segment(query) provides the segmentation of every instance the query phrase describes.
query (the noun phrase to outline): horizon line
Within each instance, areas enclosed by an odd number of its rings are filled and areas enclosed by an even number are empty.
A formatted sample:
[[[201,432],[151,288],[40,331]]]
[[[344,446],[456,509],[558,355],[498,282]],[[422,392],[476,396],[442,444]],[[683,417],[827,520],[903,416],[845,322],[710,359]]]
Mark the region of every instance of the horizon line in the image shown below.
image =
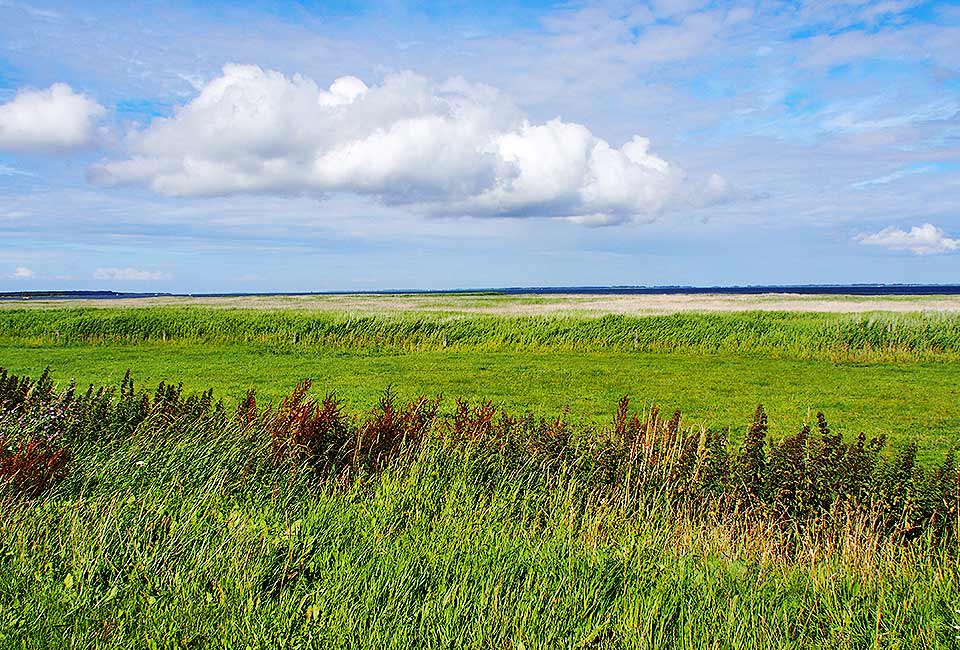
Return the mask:
[[[198,292],[142,292],[107,290],[80,290],[62,289],[11,291],[0,291],[0,300],[57,299],[113,299],[158,297],[183,298],[351,295],[434,295],[479,294],[521,295],[530,294],[677,294],[706,294],[710,293],[731,294],[790,293],[805,295],[819,294],[882,295],[960,295],[960,284],[904,283],[845,283],[813,284],[688,285],[576,285],[489,287],[429,289],[400,288],[316,291]]]

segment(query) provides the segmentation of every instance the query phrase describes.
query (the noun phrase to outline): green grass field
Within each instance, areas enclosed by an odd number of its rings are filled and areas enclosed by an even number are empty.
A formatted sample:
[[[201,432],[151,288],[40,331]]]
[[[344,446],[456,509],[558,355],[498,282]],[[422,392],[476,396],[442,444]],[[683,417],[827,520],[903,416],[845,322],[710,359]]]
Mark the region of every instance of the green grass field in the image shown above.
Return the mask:
[[[654,316],[479,316],[453,312],[372,314],[163,307],[127,309],[0,309],[0,367],[36,377],[48,366],[57,385],[118,384],[128,368],[140,389],[181,382],[189,395],[210,388],[227,404],[224,412],[168,394],[109,393],[64,418],[69,401],[55,390],[5,388],[14,406],[0,404],[0,530],[0,647],[592,648],[885,648],[956,647],[960,585],[956,465],[942,459],[960,440],[960,315],[947,314],[687,314]],[[457,396],[547,416],[546,425],[524,420],[519,433],[461,444],[453,434]],[[638,408],[682,409],[683,446],[658,422],[664,442],[617,437],[612,414],[625,393]],[[437,421],[424,434],[384,416],[377,404],[388,384],[403,398],[444,394]],[[313,380],[312,396],[337,391],[350,424],[337,430],[311,404],[295,423],[276,406],[304,379]],[[831,453],[814,414],[823,410],[833,433],[889,437],[878,462]],[[761,463],[750,461],[748,430],[759,402],[771,417]],[[53,461],[43,450],[50,426],[68,461],[42,491],[29,488]],[[259,412],[253,419],[236,410],[250,387],[257,390]],[[729,447],[699,433],[701,427],[729,431]],[[567,406],[572,435],[549,424]],[[833,484],[855,476],[867,477],[845,493]],[[919,446],[919,464],[913,465],[910,442]],[[750,475],[758,480],[756,493],[744,487]]]
[[[127,309],[0,309],[0,364],[14,372],[37,375],[48,365],[61,383],[73,378],[82,385],[116,382],[130,368],[136,381],[150,389],[160,381],[181,382],[196,389],[213,388],[218,396],[233,401],[254,386],[263,397],[277,400],[303,379],[312,379],[318,391],[335,391],[358,409],[369,407],[389,384],[420,394],[490,399],[509,408],[553,415],[567,405],[575,418],[605,418],[621,395],[668,410],[681,409],[689,421],[711,428],[731,428],[734,439],[745,429],[755,405],[762,402],[770,414],[775,435],[792,434],[819,409],[847,434],[887,435],[894,444],[917,441],[925,458],[940,458],[960,437],[960,316],[949,314],[876,314],[859,315],[790,313],[682,314],[645,317],[610,316],[580,317],[548,316],[517,317],[401,312],[385,315],[296,311],[268,311],[165,306]],[[439,304],[462,309],[474,298],[467,296],[454,303],[446,296]],[[515,304],[518,299],[484,296],[488,304]]]
[[[888,363],[844,362],[685,353],[449,351],[395,352],[355,350],[276,348],[268,345],[176,344],[32,346],[0,344],[0,365],[19,373],[38,375],[49,364],[60,383],[75,378],[80,386],[118,381],[129,368],[138,384],[152,389],[159,381],[180,382],[194,389],[214,388],[215,394],[233,402],[254,386],[263,398],[277,401],[303,379],[312,379],[318,392],[334,390],[357,410],[370,407],[390,383],[407,393],[489,399],[515,410],[528,409],[552,416],[568,405],[573,417],[607,419],[619,398],[627,393],[637,403],[658,405],[665,410],[682,409],[688,421],[714,428],[731,428],[735,438],[746,429],[755,406],[762,402],[770,414],[772,431],[779,436],[795,433],[810,414],[823,410],[839,430],[849,434],[888,435],[893,444],[916,440],[924,457],[938,458],[960,438],[960,364],[934,361]]]

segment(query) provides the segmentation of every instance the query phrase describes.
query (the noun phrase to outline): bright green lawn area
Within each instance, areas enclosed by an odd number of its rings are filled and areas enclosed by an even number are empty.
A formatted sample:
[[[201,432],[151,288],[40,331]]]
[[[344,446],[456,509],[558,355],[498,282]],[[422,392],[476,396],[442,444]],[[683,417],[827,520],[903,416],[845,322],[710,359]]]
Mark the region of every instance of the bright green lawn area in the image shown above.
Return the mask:
[[[664,410],[682,409],[689,423],[732,429],[735,440],[746,427],[758,402],[764,404],[771,418],[771,431],[776,437],[796,432],[804,419],[822,409],[833,427],[851,436],[862,430],[869,435],[886,434],[893,446],[916,440],[925,459],[938,458],[960,439],[960,364],[948,362],[844,363],[816,360],[674,353],[534,351],[456,351],[380,352],[368,350],[295,349],[247,344],[169,344],[46,346],[0,343],[0,365],[14,372],[36,375],[49,365],[60,383],[75,377],[79,385],[117,383],[129,367],[140,387],[153,388],[161,380],[183,384],[189,392],[213,387],[216,395],[232,402],[253,386],[261,397],[275,402],[303,379],[312,379],[317,392],[335,391],[357,411],[371,406],[386,386],[392,384],[404,395],[443,393],[447,398],[489,399],[512,410],[530,410],[550,417],[569,405],[572,418],[609,419],[620,396],[628,393],[637,407],[657,404]]]

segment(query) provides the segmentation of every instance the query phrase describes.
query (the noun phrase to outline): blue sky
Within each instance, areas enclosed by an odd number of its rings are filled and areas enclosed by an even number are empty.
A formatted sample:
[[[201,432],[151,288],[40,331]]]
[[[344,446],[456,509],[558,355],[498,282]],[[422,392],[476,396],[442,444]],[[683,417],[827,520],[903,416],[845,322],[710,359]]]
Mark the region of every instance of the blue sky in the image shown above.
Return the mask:
[[[56,2],[0,0],[0,290],[83,289],[196,292],[626,284],[732,284],[960,281],[960,2],[705,2],[682,0],[644,3],[480,2]]]

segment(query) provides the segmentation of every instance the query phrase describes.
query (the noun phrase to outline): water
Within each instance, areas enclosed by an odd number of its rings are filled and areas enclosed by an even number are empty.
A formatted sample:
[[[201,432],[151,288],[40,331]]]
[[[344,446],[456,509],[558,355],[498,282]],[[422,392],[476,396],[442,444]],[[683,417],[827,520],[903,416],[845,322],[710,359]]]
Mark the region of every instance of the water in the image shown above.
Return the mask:
[[[18,300],[117,299],[156,297],[215,297],[341,295],[353,294],[364,295],[387,295],[404,294],[427,295],[444,295],[464,293],[491,293],[507,295],[531,294],[616,295],[710,294],[749,295],[772,293],[811,295],[902,296],[946,295],[960,295],[960,285],[868,284],[847,285],[765,285],[700,287],[688,286],[591,286],[569,287],[514,287],[435,290],[393,290],[359,291],[231,293],[198,293],[188,294],[166,293],[135,293],[104,291],[72,291],[14,292],[0,293],[0,300]]]

